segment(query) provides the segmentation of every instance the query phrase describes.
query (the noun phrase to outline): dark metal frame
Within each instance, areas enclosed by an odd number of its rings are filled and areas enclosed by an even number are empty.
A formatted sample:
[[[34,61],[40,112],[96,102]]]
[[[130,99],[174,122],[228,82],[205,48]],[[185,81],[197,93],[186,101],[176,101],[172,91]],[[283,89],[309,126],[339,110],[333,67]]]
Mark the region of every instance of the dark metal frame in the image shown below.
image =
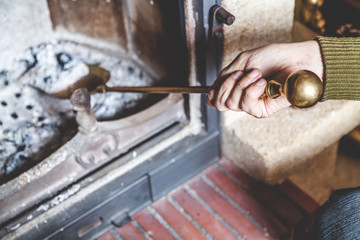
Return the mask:
[[[200,134],[187,137],[164,151],[159,153],[132,170],[114,179],[106,185],[94,191],[88,195],[84,199],[73,204],[70,211],[59,211],[55,214],[47,217],[46,222],[33,227],[22,236],[18,236],[14,239],[87,239],[95,236],[113,225],[120,226],[127,222],[132,214],[166,194],[172,189],[183,183],[219,159],[220,153],[220,139],[219,116],[217,111],[208,107],[205,100],[206,96],[202,95],[201,103],[202,121],[205,127]],[[221,39],[211,39],[209,31],[210,8],[216,4],[217,0],[193,0],[194,12],[197,12],[196,34],[197,76],[202,85],[210,85],[215,79],[219,70]],[[121,161],[114,160],[91,175],[91,180],[85,177],[78,182],[81,187],[93,184],[112,169],[116,168],[127,159],[131,159],[130,153],[120,156]],[[136,147],[139,152],[168,137],[182,129],[181,124],[175,124],[156,136]],[[36,210],[38,206],[35,207],[15,220],[21,220]],[[184,14],[184,0],[179,0],[180,12]],[[183,14],[181,18],[182,26],[185,27],[185,20]],[[183,35],[185,40],[185,32],[183,28]]]

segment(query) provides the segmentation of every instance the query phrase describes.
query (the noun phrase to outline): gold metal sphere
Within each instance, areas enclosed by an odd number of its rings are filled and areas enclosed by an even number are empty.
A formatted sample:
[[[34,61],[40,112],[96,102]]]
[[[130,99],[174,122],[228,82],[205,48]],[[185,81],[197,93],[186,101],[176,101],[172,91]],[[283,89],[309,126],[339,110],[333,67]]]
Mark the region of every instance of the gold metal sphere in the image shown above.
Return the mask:
[[[318,76],[314,73],[310,71],[306,70],[301,70],[291,74],[287,79],[284,86],[284,91],[287,98],[290,103],[294,106],[301,108],[311,107],[319,101],[322,95],[323,91],[323,86],[322,82]]]
[[[314,10],[322,6],[324,2],[324,0],[302,0],[303,3],[306,8],[310,10]]]

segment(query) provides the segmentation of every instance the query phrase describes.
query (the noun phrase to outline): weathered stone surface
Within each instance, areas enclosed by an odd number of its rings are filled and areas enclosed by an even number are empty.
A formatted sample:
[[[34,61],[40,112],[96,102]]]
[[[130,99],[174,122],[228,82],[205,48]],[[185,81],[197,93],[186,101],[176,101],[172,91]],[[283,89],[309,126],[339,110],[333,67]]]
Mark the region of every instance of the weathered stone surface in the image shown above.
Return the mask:
[[[292,35],[292,30],[294,15],[295,0],[244,0],[240,1],[236,0],[222,0],[222,6],[234,15],[236,19],[232,26],[224,26],[224,49],[223,68],[227,65],[242,51],[250,49],[259,46],[275,42],[287,42],[291,41]]]
[[[230,112],[223,113],[222,123],[223,137],[222,146],[224,154],[235,161],[236,164],[257,179],[273,184],[274,183],[280,182],[296,171],[300,166],[304,167],[304,164],[310,164],[312,158],[323,151],[327,147],[336,142],[360,123],[360,102],[350,101],[328,101],[323,103],[319,103],[315,106],[309,109],[302,109],[288,108],[266,119],[259,119],[249,116],[244,113]]]

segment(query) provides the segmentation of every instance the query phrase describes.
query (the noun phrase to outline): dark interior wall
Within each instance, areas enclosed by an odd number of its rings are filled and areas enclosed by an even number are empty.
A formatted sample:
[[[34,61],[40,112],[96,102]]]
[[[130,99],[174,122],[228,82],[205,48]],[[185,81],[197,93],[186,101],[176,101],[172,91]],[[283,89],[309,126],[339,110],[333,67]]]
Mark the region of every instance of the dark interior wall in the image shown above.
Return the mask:
[[[55,30],[60,27],[64,28],[70,32],[84,35],[96,39],[116,44],[126,50],[127,42],[125,22],[123,7],[124,9],[124,4],[122,0],[116,0],[108,1],[102,0],[88,1],[80,0],[76,1],[68,0],[48,0],[48,4],[51,16],[52,23]]]
[[[180,30],[181,21],[178,1],[160,0],[99,0],[89,1],[79,0],[75,1],[71,0],[48,0],[48,4],[51,16],[53,27],[55,31],[62,28],[71,33],[81,34],[91,38],[115,44],[123,49],[129,57],[136,61],[141,61],[153,72],[161,79],[171,79],[177,82],[184,80],[186,75],[186,52]]]

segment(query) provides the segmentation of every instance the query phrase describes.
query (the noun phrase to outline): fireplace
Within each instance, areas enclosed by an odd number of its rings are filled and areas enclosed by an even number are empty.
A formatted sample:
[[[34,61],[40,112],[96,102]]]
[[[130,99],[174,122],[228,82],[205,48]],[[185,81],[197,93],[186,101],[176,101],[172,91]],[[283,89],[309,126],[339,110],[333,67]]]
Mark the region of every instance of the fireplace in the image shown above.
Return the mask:
[[[18,170],[8,171],[0,186],[0,237],[15,239],[72,239],[77,238],[86,239],[113,224],[119,226],[128,221],[130,215],[161,196],[202,170],[219,158],[219,132],[218,113],[206,106],[205,95],[194,94],[188,95],[171,94],[165,95],[150,95],[119,93],[93,94],[89,97],[87,91],[75,91],[71,100],[54,98],[52,95],[86,74],[91,74],[99,67],[104,68],[109,75],[108,85],[152,85],[171,86],[210,85],[218,73],[222,34],[221,23],[232,24],[233,17],[217,6],[216,0],[180,0],[176,1],[160,0],[99,0],[93,1],[49,0],[33,2],[27,1],[21,4],[4,3],[2,8],[6,17],[0,20],[0,27],[6,29],[2,44],[3,57],[0,61],[1,78],[3,87],[2,97],[7,97],[2,118],[1,130],[9,133],[11,129],[17,129],[24,111],[43,128],[49,125],[59,127],[49,138],[38,137],[38,147],[23,146],[16,149],[17,159],[6,157],[14,165],[33,157],[36,161],[20,164]],[[40,111],[47,116],[30,115]],[[44,120],[58,123],[45,125]],[[7,58],[16,59],[9,64]],[[40,149],[42,154],[38,154],[34,149]],[[36,105],[41,110],[35,111]],[[29,131],[29,126],[22,131]],[[26,155],[28,148],[31,154]]]

